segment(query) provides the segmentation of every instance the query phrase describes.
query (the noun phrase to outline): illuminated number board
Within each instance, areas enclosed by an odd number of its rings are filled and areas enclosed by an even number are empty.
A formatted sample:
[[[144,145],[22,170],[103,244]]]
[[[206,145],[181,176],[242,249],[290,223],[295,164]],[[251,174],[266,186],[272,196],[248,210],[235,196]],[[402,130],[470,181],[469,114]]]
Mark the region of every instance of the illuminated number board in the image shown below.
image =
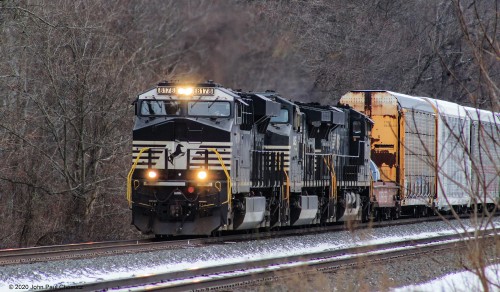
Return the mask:
[[[174,87],[157,87],[157,93],[160,94],[167,94],[169,95],[176,94],[176,88]]]
[[[215,89],[213,88],[194,88],[193,95],[214,95],[215,91]]]
[[[215,95],[215,89],[213,88],[209,88],[195,87],[194,89],[193,87],[192,95],[199,96]],[[162,95],[175,95],[179,92],[178,91],[176,87],[157,87],[157,94]]]

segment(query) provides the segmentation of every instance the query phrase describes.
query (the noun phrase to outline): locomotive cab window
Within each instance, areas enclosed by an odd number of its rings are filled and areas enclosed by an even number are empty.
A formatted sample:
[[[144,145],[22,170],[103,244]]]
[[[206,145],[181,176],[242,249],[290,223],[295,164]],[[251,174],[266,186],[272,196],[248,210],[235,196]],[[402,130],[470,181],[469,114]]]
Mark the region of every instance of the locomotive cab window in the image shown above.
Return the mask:
[[[270,122],[273,123],[288,123],[289,119],[289,111],[286,109],[281,109],[279,115],[275,117],[271,117]]]
[[[359,136],[361,133],[361,122],[359,121],[353,121],[352,127],[352,131],[353,135]]]
[[[179,102],[175,101],[148,100],[146,101],[142,101],[141,105],[140,114],[144,116],[158,116],[179,115],[180,113],[180,106]]]
[[[231,107],[229,102],[204,101],[190,101],[187,106],[188,114],[189,116],[210,117],[229,117],[231,113]]]

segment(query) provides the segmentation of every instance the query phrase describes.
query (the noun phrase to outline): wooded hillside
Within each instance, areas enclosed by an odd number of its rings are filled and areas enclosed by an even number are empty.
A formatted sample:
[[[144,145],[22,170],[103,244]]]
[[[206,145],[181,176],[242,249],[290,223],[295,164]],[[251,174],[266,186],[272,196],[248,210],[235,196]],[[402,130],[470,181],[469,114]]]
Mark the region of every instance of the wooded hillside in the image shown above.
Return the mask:
[[[272,89],[291,99],[336,104],[342,94],[353,89],[386,89],[413,95],[428,96],[499,111],[500,82],[499,1],[447,0],[427,1],[409,0],[222,1],[130,1],[26,1],[1,0],[0,5],[0,187],[1,247],[9,247],[137,237],[138,233],[130,226],[130,214],[124,198],[126,174],[131,164],[131,136],[133,111],[130,105],[136,95],[163,80],[201,81],[211,79],[228,87],[255,90]]]

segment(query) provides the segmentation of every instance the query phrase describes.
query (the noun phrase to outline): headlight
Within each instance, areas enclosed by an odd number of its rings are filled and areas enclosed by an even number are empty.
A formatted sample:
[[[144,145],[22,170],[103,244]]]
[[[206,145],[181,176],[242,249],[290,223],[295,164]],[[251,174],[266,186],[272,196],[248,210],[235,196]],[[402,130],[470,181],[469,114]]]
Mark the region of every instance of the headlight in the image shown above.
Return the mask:
[[[198,172],[197,175],[198,179],[203,180],[207,178],[207,172],[203,170],[202,170]]]
[[[179,95],[192,95],[194,90],[193,89],[192,87],[181,87],[177,88],[177,91]]]
[[[148,178],[151,179],[156,179],[158,175],[157,172],[158,171],[152,170],[148,170],[147,175]]]

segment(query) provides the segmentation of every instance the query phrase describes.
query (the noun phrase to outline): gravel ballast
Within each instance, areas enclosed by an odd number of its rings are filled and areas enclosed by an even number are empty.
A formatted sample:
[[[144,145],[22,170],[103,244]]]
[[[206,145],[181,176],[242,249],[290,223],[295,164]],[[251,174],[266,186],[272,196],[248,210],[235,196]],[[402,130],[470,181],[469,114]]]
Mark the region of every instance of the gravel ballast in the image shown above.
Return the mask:
[[[431,222],[409,225],[350,231],[333,232],[321,234],[249,241],[170,250],[111,256],[88,259],[69,260],[7,266],[1,267],[0,278],[0,287],[2,291],[10,285],[17,284],[30,285],[41,285],[74,284],[99,281],[103,279],[112,279],[164,272],[169,272],[191,268],[216,265],[226,263],[242,262],[260,259],[337,249],[356,246],[402,240],[412,238],[422,238],[438,235],[448,234],[477,226],[468,219],[459,221],[442,222]],[[377,267],[371,272],[366,268],[368,282],[381,283],[381,278],[370,276],[380,274],[389,282],[404,283],[400,280],[392,280],[396,274],[400,277],[407,277],[409,283],[414,283],[415,279],[410,277],[411,274],[426,275],[419,272],[428,270],[431,262],[441,263],[446,262],[449,255],[436,255],[434,260],[428,260],[422,263],[415,262],[411,264],[397,263],[386,271]],[[354,285],[362,285],[354,279],[350,279],[348,270],[318,275],[324,278],[325,286],[329,286],[330,278],[341,279],[337,277],[345,273],[345,282]],[[497,227],[500,226],[500,219],[496,217],[493,221]],[[449,269],[438,265],[439,269]],[[301,283],[309,280],[301,279]],[[340,285],[345,288],[350,285]]]

